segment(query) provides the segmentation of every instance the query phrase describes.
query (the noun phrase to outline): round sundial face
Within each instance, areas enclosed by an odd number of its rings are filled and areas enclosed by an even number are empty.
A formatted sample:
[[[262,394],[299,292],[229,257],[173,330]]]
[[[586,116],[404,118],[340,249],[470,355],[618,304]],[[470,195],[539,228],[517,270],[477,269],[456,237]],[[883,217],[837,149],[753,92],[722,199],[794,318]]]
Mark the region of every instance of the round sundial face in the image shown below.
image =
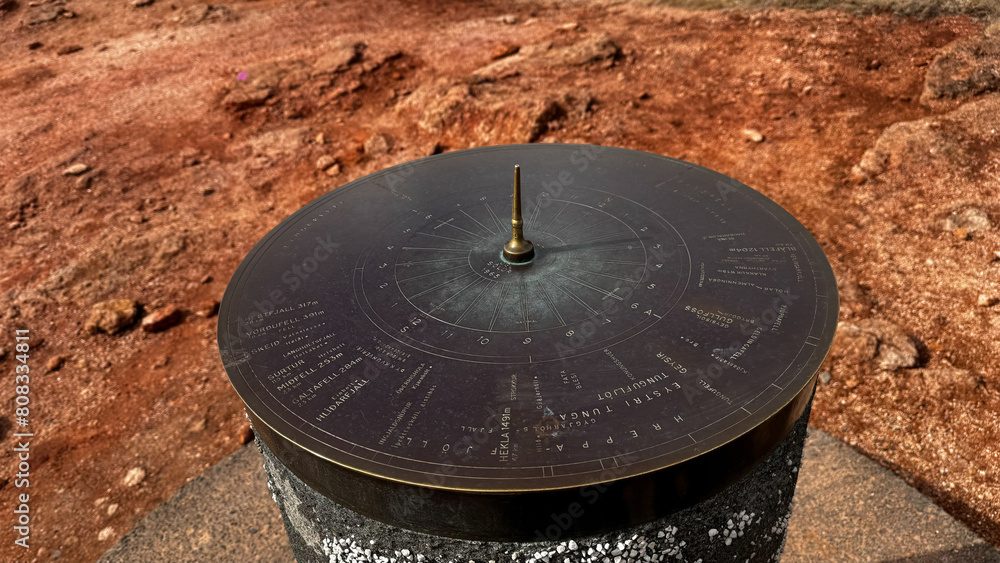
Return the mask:
[[[473,149],[426,158],[359,179],[314,201],[281,223],[250,252],[230,282],[219,316],[219,343],[226,369],[260,436],[295,473],[332,498],[368,515],[417,530],[478,539],[529,537],[535,511],[543,515],[586,487],[602,486],[602,510],[574,520],[573,531],[583,533],[657,516],[704,497],[739,477],[781,441],[808,401],[816,373],[832,341],[837,313],[836,283],[824,255],[807,231],[777,204],[732,179],[684,162],[642,152],[580,145],[523,145]],[[531,251],[519,258],[506,252],[514,222]],[[512,169],[520,164],[519,212],[513,213]]]

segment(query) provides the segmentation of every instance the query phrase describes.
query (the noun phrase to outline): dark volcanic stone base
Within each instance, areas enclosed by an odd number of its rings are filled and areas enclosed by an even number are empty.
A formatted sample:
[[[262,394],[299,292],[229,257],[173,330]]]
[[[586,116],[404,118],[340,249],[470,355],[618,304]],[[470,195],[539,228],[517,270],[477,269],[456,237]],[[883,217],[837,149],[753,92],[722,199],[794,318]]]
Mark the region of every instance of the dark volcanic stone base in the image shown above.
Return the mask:
[[[767,459],[741,480],[714,497],[662,519],[616,532],[563,540],[515,543],[467,541],[426,535],[387,525],[342,507],[310,488],[286,468],[261,441],[256,442],[264,456],[269,488],[280,509],[298,563],[589,563],[685,562],[690,563],[778,561],[782,550],[805,439],[809,411],[808,407],[790,434]]]

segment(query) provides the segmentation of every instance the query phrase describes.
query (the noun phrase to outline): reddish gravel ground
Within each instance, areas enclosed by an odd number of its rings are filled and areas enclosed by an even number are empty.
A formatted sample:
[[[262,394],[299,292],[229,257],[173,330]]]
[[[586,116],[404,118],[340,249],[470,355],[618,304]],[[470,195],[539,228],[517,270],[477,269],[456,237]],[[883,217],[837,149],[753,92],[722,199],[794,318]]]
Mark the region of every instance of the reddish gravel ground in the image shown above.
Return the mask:
[[[298,207],[343,183],[382,168],[435,152],[517,142],[581,142],[629,147],[677,157],[721,171],[762,191],[801,219],[826,249],[841,284],[843,327],[816,398],[812,421],[897,472],[994,544],[1000,544],[1000,348],[999,233],[954,219],[969,206],[1000,223],[994,106],[947,114],[962,103],[922,105],[925,72],[937,53],[955,39],[979,36],[984,24],[961,16],[920,21],[889,16],[855,17],[832,11],[698,12],[620,3],[287,2],[276,0],[203,6],[180,0],[141,7],[93,0],[0,1],[0,257],[3,370],[14,372],[14,328],[31,330],[31,549],[15,547],[9,526],[0,547],[1,561],[92,561],[179,487],[249,439],[246,420],[219,361],[212,310],[238,263],[260,237]],[[183,312],[179,325],[148,333],[137,322],[113,336],[85,329],[93,304],[114,299],[134,300],[142,317],[171,304]],[[0,385],[0,504],[10,508],[20,490],[14,482],[14,384]],[[924,119],[930,123],[886,134],[862,173],[852,169],[892,123]],[[63,172],[78,163],[87,171],[69,176]]]

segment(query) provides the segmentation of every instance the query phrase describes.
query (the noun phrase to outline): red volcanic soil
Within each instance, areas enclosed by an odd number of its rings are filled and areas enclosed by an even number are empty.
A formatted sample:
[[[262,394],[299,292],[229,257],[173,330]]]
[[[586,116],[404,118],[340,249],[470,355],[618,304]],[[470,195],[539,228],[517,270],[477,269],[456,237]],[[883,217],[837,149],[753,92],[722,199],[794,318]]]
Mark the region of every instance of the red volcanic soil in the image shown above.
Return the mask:
[[[147,6],[92,0],[0,1],[0,297],[2,370],[15,371],[14,329],[30,328],[31,410],[28,428],[15,424],[13,376],[0,386],[0,505],[12,507],[17,494],[13,432],[31,430],[31,549],[0,541],[0,561],[94,560],[178,487],[249,440],[249,428],[219,360],[213,313],[231,274],[252,245],[287,215],[332,188],[379,169],[437,152],[491,144],[556,141],[622,146],[682,158],[733,176],[780,203],[805,224],[825,248],[841,283],[843,326],[816,397],[812,421],[900,474],[996,545],[1000,542],[1000,393],[1000,296],[996,137],[990,135],[990,110],[921,103],[925,74],[937,52],[956,39],[980,36],[983,24],[961,16],[920,21],[890,16],[855,17],[832,11],[692,12],[641,4],[496,2],[243,2],[214,5],[158,0]],[[94,304],[111,300],[135,301],[135,320],[108,312],[101,322],[113,335],[88,326]],[[160,331],[146,331],[141,323],[155,314]],[[930,120],[885,132],[893,123]]]

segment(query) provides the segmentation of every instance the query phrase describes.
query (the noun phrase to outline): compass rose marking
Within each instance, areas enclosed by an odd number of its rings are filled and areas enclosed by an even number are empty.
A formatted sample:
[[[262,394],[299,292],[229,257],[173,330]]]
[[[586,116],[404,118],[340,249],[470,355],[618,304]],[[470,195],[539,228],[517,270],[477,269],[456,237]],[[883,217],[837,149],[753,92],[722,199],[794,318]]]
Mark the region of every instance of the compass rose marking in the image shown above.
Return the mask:
[[[468,272],[462,275],[455,278],[449,279],[442,283],[432,287],[422,292],[415,294],[410,297],[411,300],[432,292],[444,287],[452,283],[465,278],[469,276],[476,275],[475,272]]]
[[[466,308],[461,315],[457,319],[454,324],[458,325],[462,320],[475,306],[481,299],[493,286],[497,285],[497,282],[488,281],[488,284]]]
[[[536,283],[541,291],[544,299],[549,308],[550,308],[557,318],[562,326],[566,325],[565,321],[559,312],[554,303],[542,285],[540,280],[536,282]]]
[[[578,284],[603,294],[621,301],[623,300],[623,298],[613,293],[608,292],[607,290],[569,276],[556,272],[556,275],[574,282]]]
[[[439,274],[453,270],[463,268],[467,266],[465,264],[461,264],[461,265],[448,268],[442,270],[438,270],[428,273],[419,275],[404,279],[398,280],[400,284],[402,283],[417,279],[431,276]]]

